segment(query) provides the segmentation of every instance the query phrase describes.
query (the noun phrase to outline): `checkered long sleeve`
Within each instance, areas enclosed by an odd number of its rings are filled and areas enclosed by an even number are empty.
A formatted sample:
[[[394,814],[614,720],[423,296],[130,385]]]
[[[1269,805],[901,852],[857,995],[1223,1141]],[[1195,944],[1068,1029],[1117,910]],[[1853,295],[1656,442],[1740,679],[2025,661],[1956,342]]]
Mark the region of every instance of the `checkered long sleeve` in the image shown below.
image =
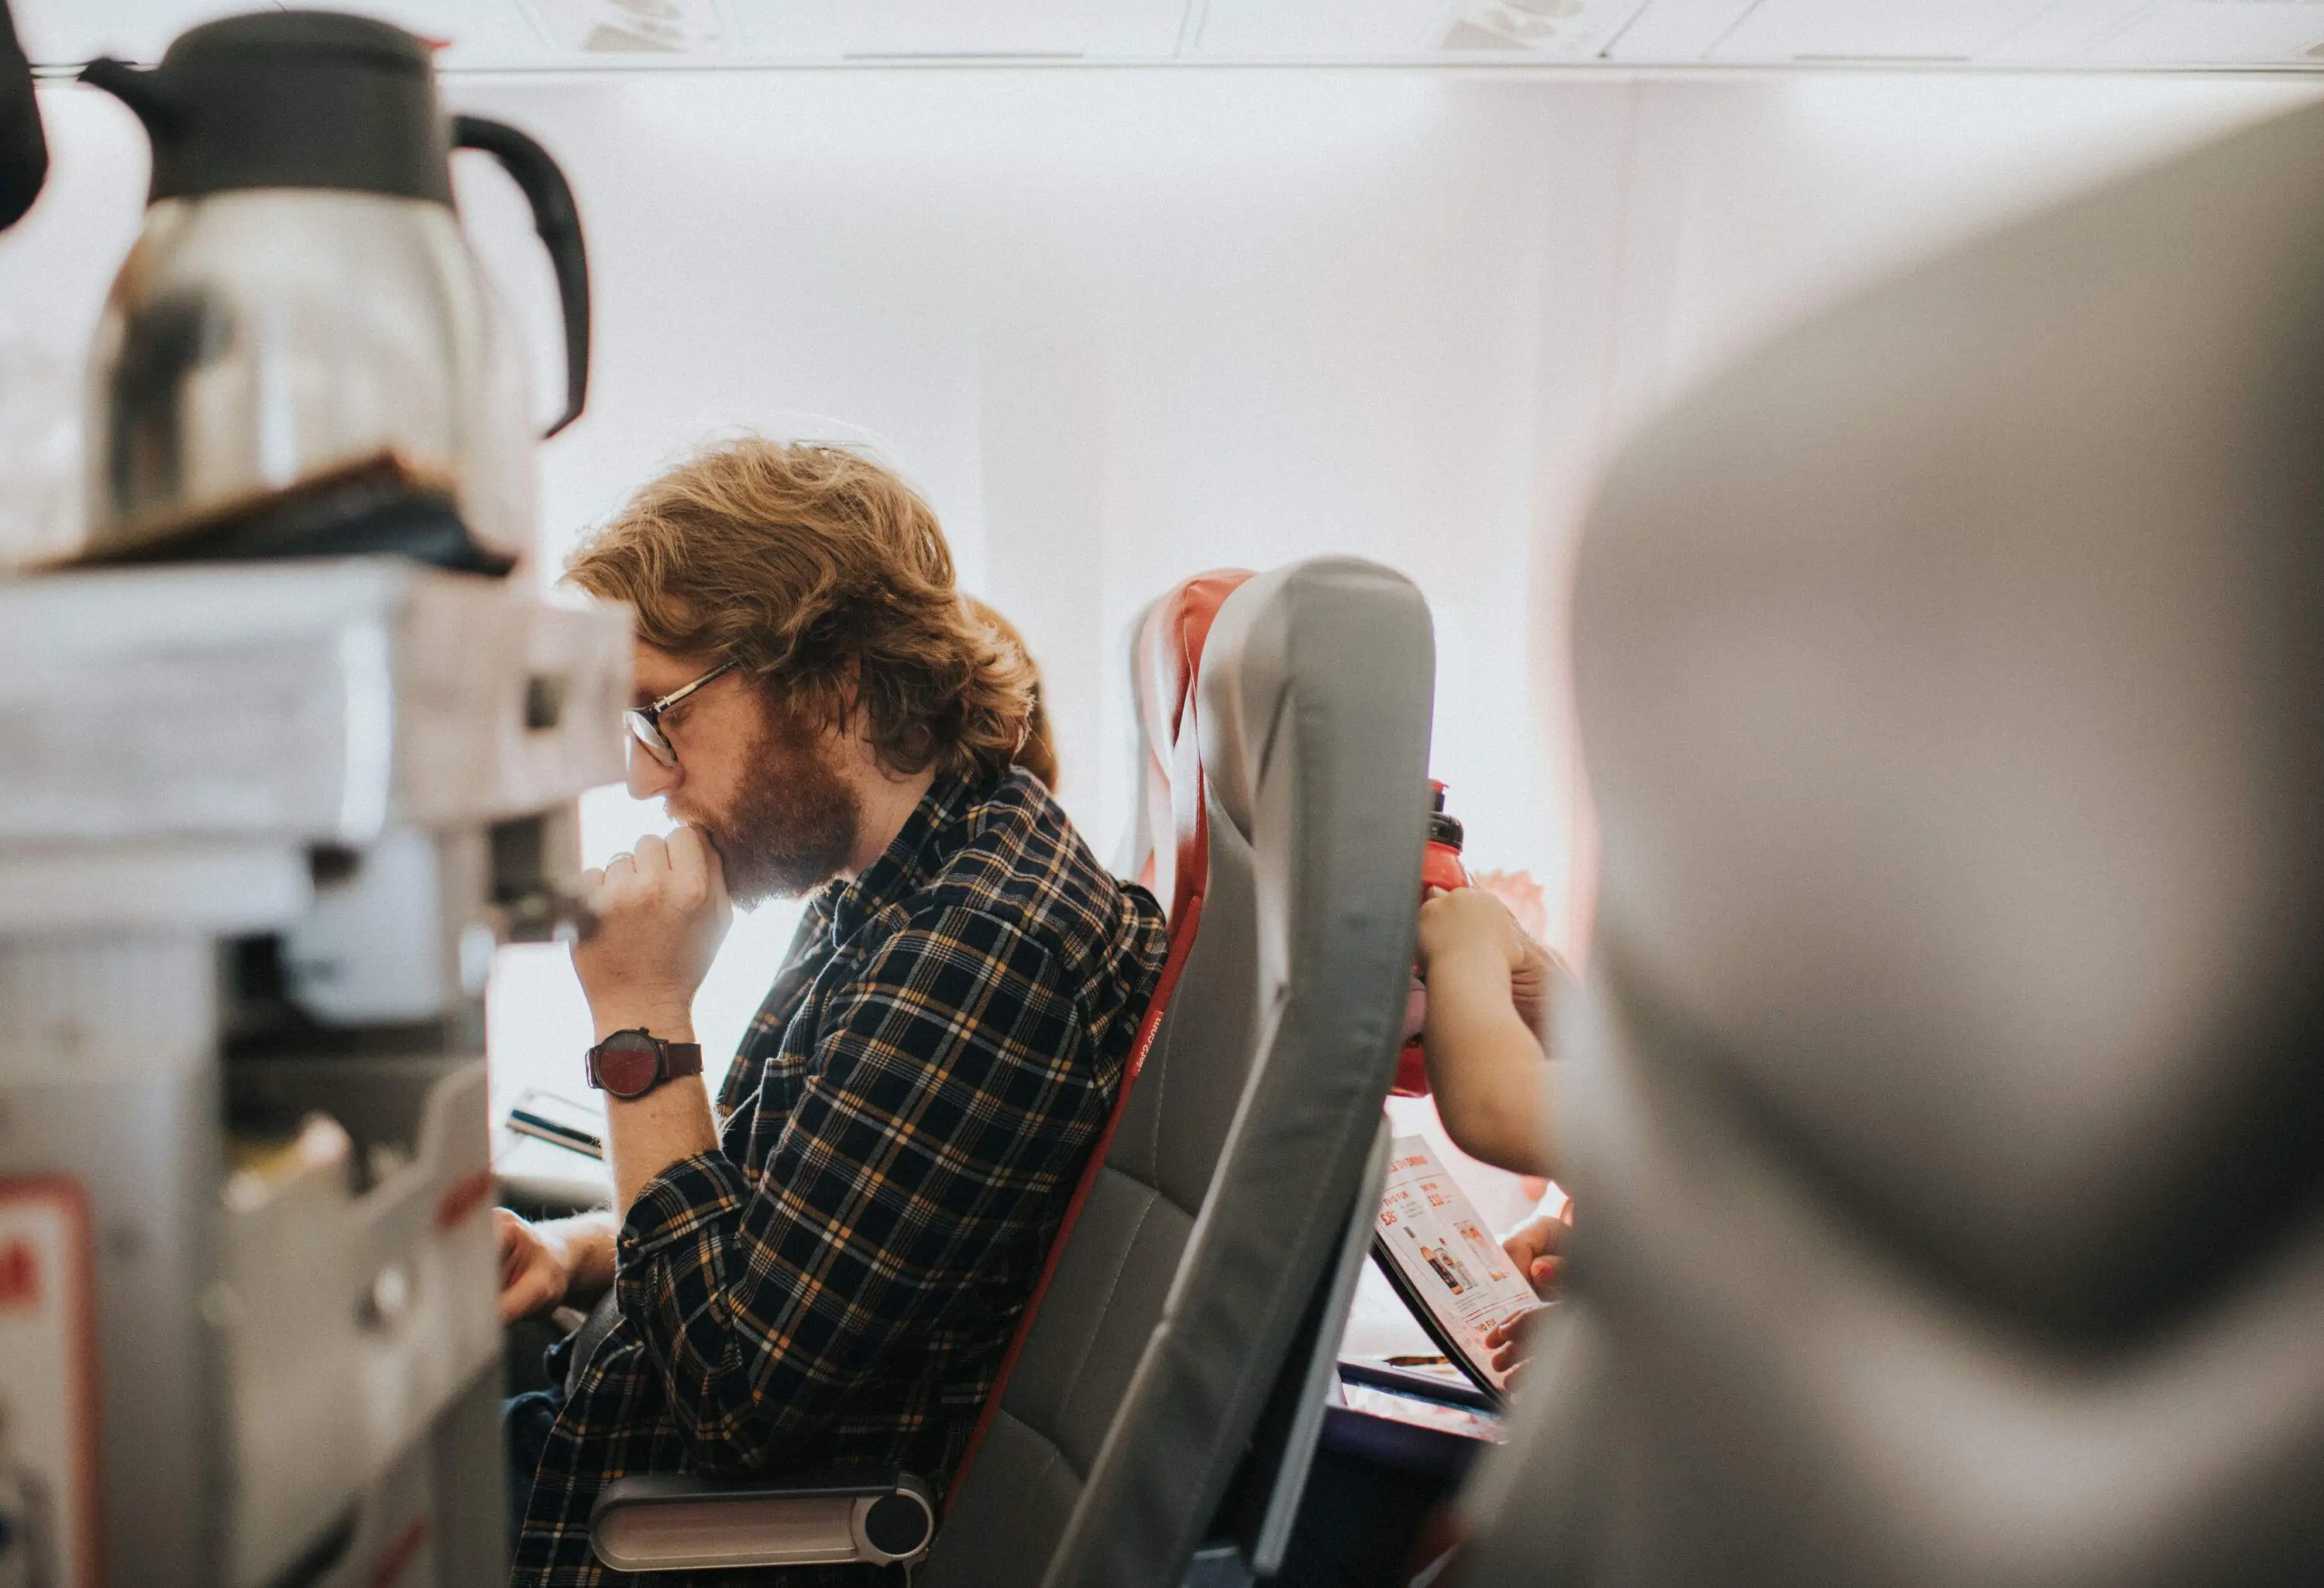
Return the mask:
[[[873,868],[816,894],[722,1090],[720,1149],[672,1165],[636,1197],[616,1241],[618,1322],[578,1369],[574,1391],[557,1414],[529,1494],[512,1578],[521,1588],[586,1588],[630,1580],[661,1587],[835,1588],[878,1580],[863,1567],[658,1574],[636,1580],[601,1566],[588,1543],[589,1511],[606,1482],[637,1473],[786,1473],[834,1465],[908,1469],[942,1488],[951,1480],[1078,1175],[1109,1111],[1167,946],[1159,907],[1105,874],[1038,780],[1017,771],[981,786],[939,781]]]
[[[792,1106],[761,1173],[745,1174],[721,1152],[686,1160],[648,1185],[632,1206],[619,1242],[620,1309],[640,1335],[694,1466],[705,1472],[755,1472],[793,1454],[842,1408],[899,1338],[940,1327],[1019,1229],[1046,1214],[1047,1198],[1076,1172],[1120,1078],[1074,1062],[1085,1022],[1054,957],[1009,923],[973,908],[934,909],[890,936],[863,970],[825,1004],[816,1070]]]

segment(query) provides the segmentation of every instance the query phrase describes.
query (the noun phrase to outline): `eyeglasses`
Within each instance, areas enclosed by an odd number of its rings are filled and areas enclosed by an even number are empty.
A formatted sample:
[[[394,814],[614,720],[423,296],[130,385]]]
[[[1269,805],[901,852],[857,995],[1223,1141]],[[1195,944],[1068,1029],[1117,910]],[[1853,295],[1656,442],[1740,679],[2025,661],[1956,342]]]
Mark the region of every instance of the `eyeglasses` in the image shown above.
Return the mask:
[[[672,769],[678,765],[677,754],[659,725],[664,712],[739,665],[730,660],[645,706],[624,711],[623,721],[633,738],[659,764]]]

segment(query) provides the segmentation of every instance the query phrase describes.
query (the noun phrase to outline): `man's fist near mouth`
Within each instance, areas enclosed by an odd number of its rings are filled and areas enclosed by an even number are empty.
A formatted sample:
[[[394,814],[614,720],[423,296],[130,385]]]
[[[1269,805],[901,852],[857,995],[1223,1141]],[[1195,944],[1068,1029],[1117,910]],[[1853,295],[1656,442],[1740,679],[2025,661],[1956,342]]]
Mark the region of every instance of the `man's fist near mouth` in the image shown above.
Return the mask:
[[[665,1040],[690,1040],[692,1001],[731,923],[732,911],[716,852],[697,828],[681,826],[667,838],[641,836],[632,852],[583,874],[582,901],[595,919],[595,929],[573,948],[574,965],[590,1005],[600,1041],[615,1030],[641,1028]]]

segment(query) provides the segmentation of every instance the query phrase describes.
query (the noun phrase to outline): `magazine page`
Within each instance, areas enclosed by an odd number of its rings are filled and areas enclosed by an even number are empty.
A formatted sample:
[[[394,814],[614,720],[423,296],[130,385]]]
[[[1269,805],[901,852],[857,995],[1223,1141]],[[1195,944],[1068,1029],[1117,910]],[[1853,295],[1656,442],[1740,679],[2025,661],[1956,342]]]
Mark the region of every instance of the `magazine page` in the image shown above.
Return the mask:
[[[544,1207],[599,1205],[608,1200],[610,1186],[603,1159],[605,1117],[599,1094],[577,1097],[534,1087],[524,1092],[500,1115],[493,1140],[493,1171],[509,1195]]]
[[[1484,1337],[1493,1326],[1540,1305],[1533,1290],[1422,1136],[1396,1137],[1375,1233],[1375,1251],[1389,1278],[1426,1327],[1475,1379],[1496,1390],[1504,1390],[1506,1375],[1494,1371]]]

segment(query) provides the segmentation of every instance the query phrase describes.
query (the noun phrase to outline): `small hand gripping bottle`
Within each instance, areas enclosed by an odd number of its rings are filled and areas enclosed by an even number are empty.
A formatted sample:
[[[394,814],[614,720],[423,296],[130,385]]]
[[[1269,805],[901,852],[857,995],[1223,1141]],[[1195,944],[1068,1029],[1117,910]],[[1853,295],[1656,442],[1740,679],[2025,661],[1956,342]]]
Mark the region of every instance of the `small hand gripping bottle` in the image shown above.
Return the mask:
[[[1425,902],[1432,889],[1456,890],[1472,885],[1462,858],[1463,830],[1459,820],[1445,812],[1445,784],[1432,779],[1433,803],[1422,869],[1421,901]],[[1424,1044],[1417,1033],[1406,1041],[1400,1052],[1390,1094],[1401,1096],[1422,1096],[1429,1094]],[[1425,995],[1416,972],[1412,982],[1416,997]]]

